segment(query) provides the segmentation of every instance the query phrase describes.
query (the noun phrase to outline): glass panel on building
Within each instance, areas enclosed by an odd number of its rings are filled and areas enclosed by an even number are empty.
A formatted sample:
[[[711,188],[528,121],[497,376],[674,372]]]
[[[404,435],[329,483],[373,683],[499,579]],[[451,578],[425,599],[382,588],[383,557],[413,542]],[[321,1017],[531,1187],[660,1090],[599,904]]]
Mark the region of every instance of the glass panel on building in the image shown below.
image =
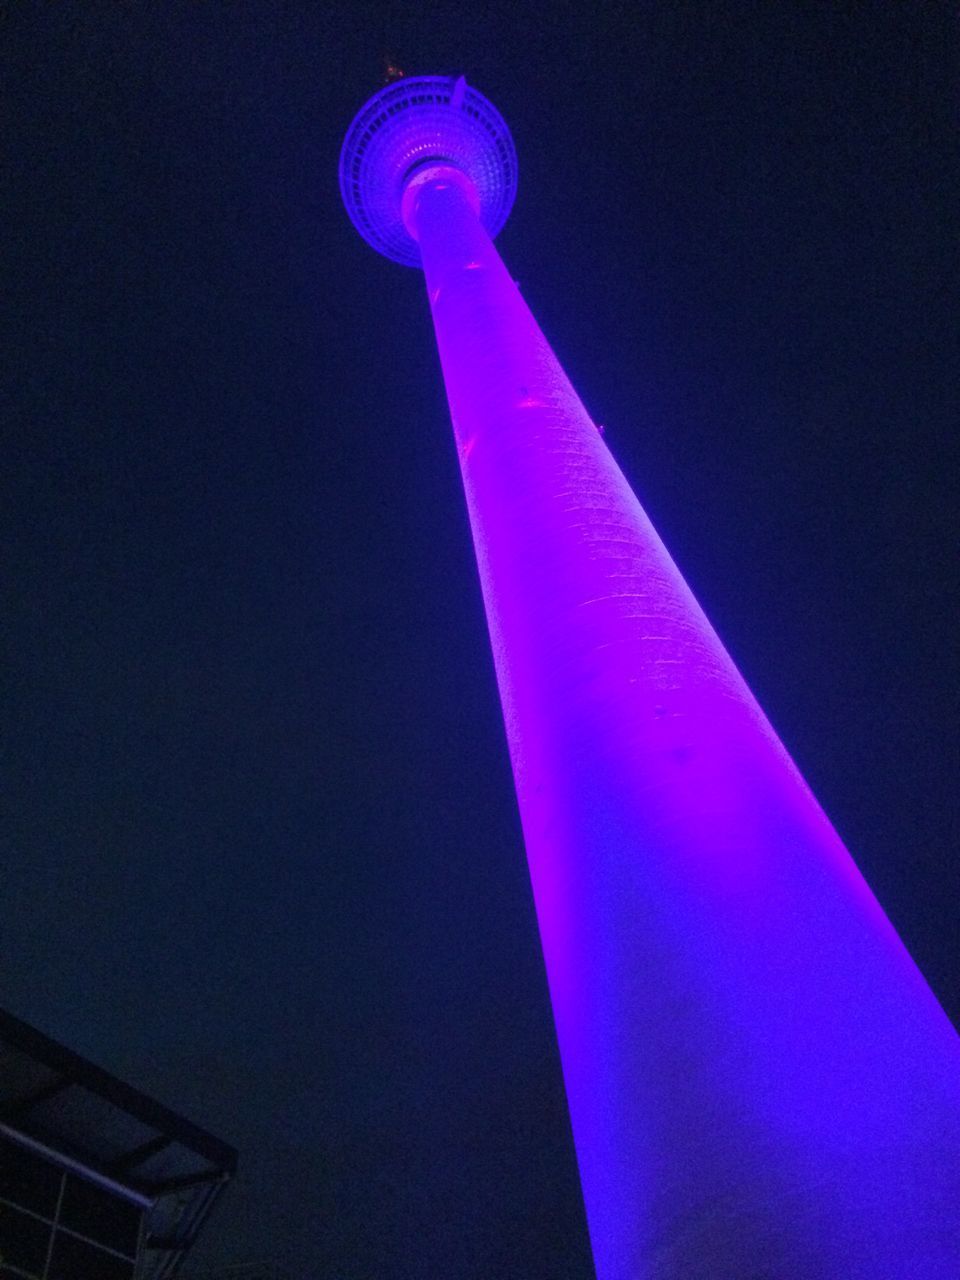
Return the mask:
[[[52,1218],[55,1211],[62,1174],[48,1162],[20,1145],[0,1136],[0,1200],[8,1201],[39,1214]]]
[[[47,1280],[132,1280],[134,1263],[112,1255],[95,1245],[79,1239],[63,1231],[57,1231]]]
[[[47,1222],[3,1203],[0,1207],[0,1257],[3,1263],[3,1273],[16,1274],[6,1271],[8,1267],[16,1268],[21,1274],[40,1277],[44,1270],[52,1226]]]
[[[108,1247],[133,1257],[136,1251],[139,1227],[140,1208],[89,1182],[70,1175],[67,1180],[60,1215],[61,1224]]]

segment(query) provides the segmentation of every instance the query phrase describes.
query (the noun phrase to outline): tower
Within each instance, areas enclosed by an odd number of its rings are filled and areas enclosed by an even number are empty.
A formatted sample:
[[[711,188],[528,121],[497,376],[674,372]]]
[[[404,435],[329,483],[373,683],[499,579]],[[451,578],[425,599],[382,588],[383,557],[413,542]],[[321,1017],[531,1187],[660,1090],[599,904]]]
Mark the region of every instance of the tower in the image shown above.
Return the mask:
[[[555,357],[492,243],[514,201],[517,167],[509,131],[496,109],[461,79],[422,77],[390,84],[366,104],[346,133],[340,171],[344,202],[360,234],[386,257],[423,269],[455,433],[500,691],[598,1280],[955,1280],[960,1258],[960,1042],[685,584]]]

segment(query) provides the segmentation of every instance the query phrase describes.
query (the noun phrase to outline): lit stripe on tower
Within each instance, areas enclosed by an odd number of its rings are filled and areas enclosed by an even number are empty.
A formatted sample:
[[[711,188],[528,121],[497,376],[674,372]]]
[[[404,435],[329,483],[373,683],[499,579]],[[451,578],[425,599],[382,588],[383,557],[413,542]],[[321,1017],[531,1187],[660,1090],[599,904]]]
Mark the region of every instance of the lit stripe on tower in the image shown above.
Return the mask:
[[[955,1280],[960,1273],[960,1042],[671,560],[551,350],[492,243],[512,204],[517,179],[514,147],[500,113],[461,80],[425,76],[391,85],[366,104],[347,133],[340,165],[344,201],[361,235],[390,258],[423,267],[457,443],[508,737],[598,1280]]]

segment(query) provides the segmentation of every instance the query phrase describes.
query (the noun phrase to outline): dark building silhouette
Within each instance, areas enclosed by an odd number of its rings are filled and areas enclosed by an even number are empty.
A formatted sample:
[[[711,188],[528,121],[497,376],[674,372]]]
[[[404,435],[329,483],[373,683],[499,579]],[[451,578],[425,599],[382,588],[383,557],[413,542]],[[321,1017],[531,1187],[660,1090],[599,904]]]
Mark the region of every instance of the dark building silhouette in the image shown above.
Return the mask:
[[[221,1141],[7,1013],[0,1011],[0,1279],[21,1280],[164,1280],[177,1272],[222,1189],[236,1171],[237,1152]]]

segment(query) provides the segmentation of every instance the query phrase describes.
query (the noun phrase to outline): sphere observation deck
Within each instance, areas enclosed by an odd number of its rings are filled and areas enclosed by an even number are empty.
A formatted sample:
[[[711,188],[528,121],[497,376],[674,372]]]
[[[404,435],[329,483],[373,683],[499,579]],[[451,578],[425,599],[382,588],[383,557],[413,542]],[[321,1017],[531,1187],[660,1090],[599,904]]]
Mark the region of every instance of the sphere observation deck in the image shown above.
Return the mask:
[[[459,77],[425,76],[400,79],[379,92],[366,103],[349,126],[341,152],[339,173],[342,198],[354,226],[374,249],[396,262],[417,267],[421,265],[420,249],[404,224],[401,205],[406,184],[417,171],[432,165],[451,165],[468,176],[477,192],[480,220],[492,238],[501,230],[513,205],[517,183],[517,160],[512,138],[502,116],[485,97]]]

